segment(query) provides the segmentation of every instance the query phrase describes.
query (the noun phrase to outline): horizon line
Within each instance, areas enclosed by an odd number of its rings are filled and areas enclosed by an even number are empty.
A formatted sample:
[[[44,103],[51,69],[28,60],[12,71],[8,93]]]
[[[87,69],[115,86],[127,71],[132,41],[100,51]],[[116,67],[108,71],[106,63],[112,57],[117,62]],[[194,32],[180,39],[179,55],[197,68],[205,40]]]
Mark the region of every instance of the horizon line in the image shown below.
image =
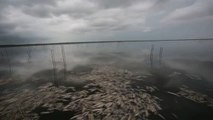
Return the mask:
[[[82,41],[76,42],[78,41],[70,42],[61,42],[39,43],[34,43],[18,44],[8,44],[0,45],[0,48],[5,48],[16,47],[20,47],[37,46],[46,46],[61,45],[78,44],[93,44],[110,43],[125,43],[130,42],[128,43],[133,42],[173,42],[190,41],[208,41],[213,40],[213,38],[188,38],[184,39],[152,39],[136,40],[115,40],[107,41],[108,40],[99,41],[101,40],[97,41]]]

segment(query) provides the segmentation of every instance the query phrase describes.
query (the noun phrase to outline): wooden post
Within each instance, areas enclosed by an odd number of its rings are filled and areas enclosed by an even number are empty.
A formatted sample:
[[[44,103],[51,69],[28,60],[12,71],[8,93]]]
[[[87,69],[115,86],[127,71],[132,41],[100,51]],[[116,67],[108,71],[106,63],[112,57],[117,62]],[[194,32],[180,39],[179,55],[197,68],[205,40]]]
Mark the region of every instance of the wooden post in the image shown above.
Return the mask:
[[[1,48],[1,62],[5,62],[4,53],[4,52]]]
[[[162,62],[163,51],[163,47],[160,47],[159,58],[159,63],[161,66]]]
[[[64,47],[62,44],[61,49],[62,56],[63,64],[64,70],[63,68],[64,72],[64,81],[66,78],[66,73],[67,69],[66,58]]]
[[[31,58],[32,58],[31,54],[31,50],[28,46],[27,51],[28,59],[28,63],[31,63]]]
[[[51,56],[53,69],[53,81],[54,85],[58,86],[56,79],[57,79],[56,76],[56,65],[55,60],[54,51],[55,50],[51,49]]]
[[[9,54],[6,48],[5,49],[5,53],[8,64],[9,68],[9,75],[11,78],[12,74],[12,66],[9,56]]]
[[[154,45],[151,46],[150,55],[150,65],[152,69],[153,66],[153,57]]]

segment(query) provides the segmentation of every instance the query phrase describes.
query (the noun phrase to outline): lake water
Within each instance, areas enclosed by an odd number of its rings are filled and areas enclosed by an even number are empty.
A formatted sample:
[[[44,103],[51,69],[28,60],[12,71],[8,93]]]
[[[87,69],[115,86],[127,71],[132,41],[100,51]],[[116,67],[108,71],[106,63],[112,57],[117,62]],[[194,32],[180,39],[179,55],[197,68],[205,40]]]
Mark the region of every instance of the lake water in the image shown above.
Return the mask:
[[[55,119],[64,116],[64,119],[69,119],[77,114],[82,115],[87,113],[80,113],[73,108],[66,111],[62,110],[74,101],[62,99],[68,102],[56,102],[52,95],[56,94],[57,99],[68,93],[59,92],[70,90],[69,86],[76,89],[70,93],[77,96],[82,96],[82,91],[87,92],[86,98],[94,97],[94,99],[100,94],[106,97],[109,96],[107,91],[110,89],[110,85],[114,85],[112,92],[116,93],[115,99],[120,99],[121,94],[131,95],[127,91],[132,91],[135,96],[140,96],[140,91],[150,95],[159,105],[161,109],[156,108],[157,114],[149,111],[149,115],[141,113],[141,118],[155,120],[161,120],[165,119],[172,120],[187,120],[192,119],[196,120],[201,119],[209,120],[213,118],[212,114],[213,112],[213,73],[213,41],[184,41],[180,42],[169,42],[115,43],[93,44],[65,45],[44,46],[9,48],[0,48],[0,67],[0,98],[0,117],[6,119],[13,119],[10,115],[16,110],[11,107],[23,102],[23,108],[18,109],[15,113],[20,119],[27,118],[32,115],[37,119]],[[49,100],[50,98],[55,102],[46,101],[42,98],[32,98],[33,93],[37,96],[46,96]],[[29,104],[34,104],[33,99],[37,99],[39,103],[30,108]],[[119,119],[118,113],[122,115],[122,109],[117,113],[112,113],[118,115],[114,118]],[[98,112],[93,112],[95,118],[100,117]],[[95,87],[84,87],[92,83],[95,84]],[[60,109],[52,107],[61,103]],[[125,80],[118,84],[115,79]],[[134,110],[139,106],[132,105]],[[139,97],[142,101],[147,98]],[[28,97],[28,101],[21,98]],[[91,101],[87,101],[88,105],[89,106]],[[53,87],[48,85],[53,83]],[[45,106],[50,104],[54,106]],[[93,77],[94,81],[90,81]],[[44,91],[51,89],[52,91]],[[76,104],[80,104],[78,101]],[[52,93],[54,91],[57,93]]]

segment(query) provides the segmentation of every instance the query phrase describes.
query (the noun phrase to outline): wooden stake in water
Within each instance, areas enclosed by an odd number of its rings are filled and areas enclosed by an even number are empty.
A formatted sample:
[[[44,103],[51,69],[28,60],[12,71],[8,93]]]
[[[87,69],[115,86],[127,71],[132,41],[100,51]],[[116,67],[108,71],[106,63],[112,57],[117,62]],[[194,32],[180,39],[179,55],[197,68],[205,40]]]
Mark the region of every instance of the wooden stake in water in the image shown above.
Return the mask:
[[[58,86],[56,79],[56,65],[55,60],[54,51],[55,50],[51,49],[51,56],[53,69],[53,81],[54,85]]]
[[[159,63],[161,66],[162,62],[163,51],[163,47],[160,47],[159,58]]]
[[[3,59],[4,55],[4,54],[2,50],[1,51],[1,56]]]
[[[64,81],[66,78],[66,73],[67,69],[66,58],[64,47],[65,46],[61,46],[61,50],[63,63],[64,71]]]
[[[27,51],[28,59],[28,63],[32,62],[31,61],[32,56],[31,55],[31,50],[28,46]]]
[[[151,46],[150,57],[150,65],[152,69],[153,66],[153,57],[154,45]]]
[[[9,75],[11,78],[12,74],[12,65],[10,59],[9,54],[7,50],[8,49],[5,49],[5,53],[8,64],[9,68]]]
[[[4,52],[1,48],[1,60],[0,58],[1,62],[5,62]]]

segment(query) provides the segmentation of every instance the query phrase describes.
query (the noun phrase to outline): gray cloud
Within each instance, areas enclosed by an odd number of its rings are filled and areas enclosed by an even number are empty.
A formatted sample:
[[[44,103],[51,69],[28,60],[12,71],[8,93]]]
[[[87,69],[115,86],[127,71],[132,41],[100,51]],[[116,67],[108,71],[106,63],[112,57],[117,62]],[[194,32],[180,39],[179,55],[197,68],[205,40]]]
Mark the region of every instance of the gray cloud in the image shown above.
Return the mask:
[[[211,5],[211,0],[202,1],[200,0],[181,0],[177,1],[165,0],[0,0],[0,39],[13,38],[17,37],[25,39],[46,39],[51,41],[56,40],[82,40],[82,36],[88,39],[101,38],[106,37],[106,33],[113,38],[121,38],[118,36],[123,36],[129,38],[136,38],[131,36],[126,36],[134,32],[134,36],[141,36],[142,34],[146,37],[148,33],[156,38],[160,35],[156,31],[161,29],[168,30],[165,23],[159,21],[171,21],[188,19],[192,18],[197,19],[204,16],[212,16],[213,11]],[[195,10],[198,12],[193,12]]]
[[[111,8],[124,7],[131,6],[129,5],[135,4],[141,1],[142,0],[90,0],[97,3],[102,7],[107,8]]]
[[[183,8],[179,8],[177,9],[164,19],[164,21],[169,22],[174,21],[172,22],[179,21],[183,21],[194,20],[201,19],[209,17],[212,17],[213,19],[213,1],[211,0],[204,0],[206,1],[201,0],[197,0],[191,5],[187,6]]]
[[[39,2],[30,3],[23,0],[18,3],[9,1],[6,5],[3,10],[0,24],[6,24],[15,25],[14,29],[10,30],[10,33],[17,34],[21,36],[31,35],[34,37],[49,37],[43,33],[45,33],[52,37],[56,37],[56,34],[61,35],[69,34],[73,33],[75,34],[82,31],[84,32],[92,32],[97,31],[95,32],[106,31],[112,31],[124,29],[131,27],[136,27],[139,25],[143,26],[145,21],[146,11],[158,0],[145,0],[140,2],[138,1],[130,2],[132,1],[127,1],[120,5],[122,6],[116,6],[107,8],[102,4],[111,5],[106,2],[113,2],[107,1],[95,2],[91,0],[73,0],[71,1],[67,0],[55,1],[50,4]]]

